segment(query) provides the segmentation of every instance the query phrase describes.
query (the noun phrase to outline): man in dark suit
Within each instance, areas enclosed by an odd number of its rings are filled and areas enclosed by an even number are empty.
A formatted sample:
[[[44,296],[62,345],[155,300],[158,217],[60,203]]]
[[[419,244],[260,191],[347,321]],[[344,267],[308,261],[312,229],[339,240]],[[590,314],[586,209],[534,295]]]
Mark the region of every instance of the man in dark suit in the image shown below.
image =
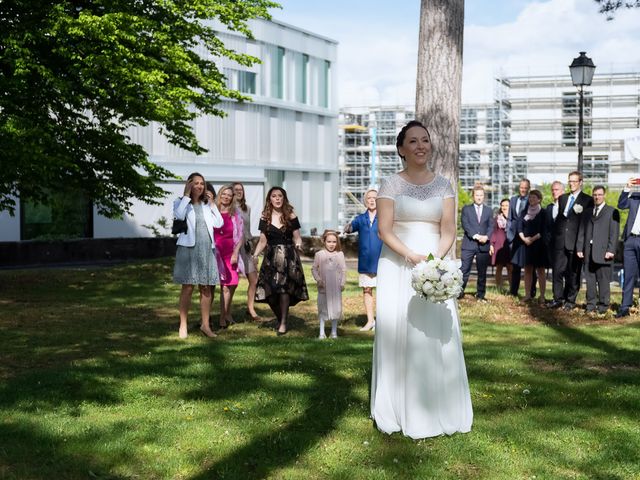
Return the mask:
[[[554,201],[545,208],[545,226],[546,226],[544,238],[544,242],[547,253],[547,259],[549,267],[553,267],[554,263],[553,250],[554,252],[553,243],[553,227],[559,211],[558,201],[560,196],[564,193],[564,184],[557,180],[551,183],[551,193]]]
[[[529,205],[528,198],[531,185],[529,179],[523,178],[519,184],[519,194],[511,197],[509,205],[509,214],[507,230],[507,240],[509,243],[512,251],[518,247],[514,243],[522,243],[516,234],[517,219],[527,211]],[[521,277],[521,269],[518,265],[512,264],[511,278],[510,283],[510,294],[514,296],[518,295]],[[535,285],[532,289],[532,297],[535,297]],[[533,285],[537,282],[534,276]]]
[[[558,202],[558,213],[553,228],[554,263],[553,268],[553,301],[549,306],[553,308],[563,307],[567,310],[573,309],[580,286],[581,277],[582,261],[577,255],[577,243],[581,225],[593,211],[593,198],[582,191],[583,178],[581,172],[576,171],[569,173],[568,182],[570,191],[560,196]]]
[[[616,319],[630,315],[629,310],[633,303],[633,292],[638,276],[640,269],[640,192],[631,192],[631,189],[639,184],[638,179],[630,178],[623,192],[620,195],[618,202],[618,209],[629,209],[629,214],[623,232],[624,245],[623,254],[624,281],[622,302],[616,315]]]
[[[476,185],[473,190],[473,199],[474,203],[463,207],[461,213],[461,221],[464,232],[461,249],[461,255],[463,279],[463,296],[470,273],[472,263],[475,256],[478,274],[476,299],[484,300],[486,291],[486,275],[490,257],[489,253],[490,245],[489,241],[493,228],[493,216],[490,208],[483,204],[485,192],[481,185]]]
[[[614,208],[605,204],[605,196],[606,190],[604,186],[595,186],[592,193],[594,204],[593,213],[585,212],[587,220],[583,222],[576,247],[578,257],[582,259],[585,264],[585,274],[587,287],[586,296],[587,303],[586,312],[597,312],[602,315],[608,311],[610,298],[610,284],[612,273],[612,266],[618,242],[620,217],[619,212]]]

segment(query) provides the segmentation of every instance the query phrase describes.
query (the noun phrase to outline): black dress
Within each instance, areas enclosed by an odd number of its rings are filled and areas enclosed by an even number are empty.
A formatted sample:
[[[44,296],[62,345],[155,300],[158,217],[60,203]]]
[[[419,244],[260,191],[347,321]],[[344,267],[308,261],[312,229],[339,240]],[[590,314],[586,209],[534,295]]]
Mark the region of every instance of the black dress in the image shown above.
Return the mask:
[[[290,305],[294,307],[298,302],[308,300],[309,298],[301,262],[293,242],[293,231],[300,228],[299,220],[296,218],[291,221],[290,227],[279,229],[261,219],[259,223],[259,230],[267,237],[267,245],[264,251],[264,256],[259,272],[255,300],[259,302],[268,302],[270,296],[284,293],[290,295]]]
[[[512,253],[512,263],[521,267],[532,265],[537,268],[548,266],[548,260],[545,243],[544,244],[546,221],[544,211],[541,210],[533,219],[528,220],[524,220],[524,215],[520,216],[517,221],[516,233],[517,237],[522,232],[525,237],[531,237],[540,233],[541,237],[531,245],[528,246],[521,242],[519,244]]]

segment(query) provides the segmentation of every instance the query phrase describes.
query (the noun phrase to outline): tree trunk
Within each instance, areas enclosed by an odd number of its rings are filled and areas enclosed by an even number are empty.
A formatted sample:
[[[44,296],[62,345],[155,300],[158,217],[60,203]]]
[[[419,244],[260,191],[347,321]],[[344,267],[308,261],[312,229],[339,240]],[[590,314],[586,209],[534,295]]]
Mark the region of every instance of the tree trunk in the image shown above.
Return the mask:
[[[416,92],[416,118],[426,125],[430,132],[433,146],[432,165],[434,171],[450,179],[453,187],[457,193],[461,98],[463,39],[464,19],[464,0],[421,0],[420,24]]]

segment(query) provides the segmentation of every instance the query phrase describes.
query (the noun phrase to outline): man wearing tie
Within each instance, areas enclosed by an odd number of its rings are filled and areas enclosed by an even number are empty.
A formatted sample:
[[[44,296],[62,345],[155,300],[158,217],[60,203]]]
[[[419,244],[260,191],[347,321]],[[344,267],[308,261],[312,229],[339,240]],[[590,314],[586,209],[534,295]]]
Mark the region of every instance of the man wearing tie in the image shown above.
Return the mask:
[[[640,268],[640,192],[631,192],[632,187],[637,184],[637,179],[631,178],[620,195],[618,202],[618,209],[629,209],[629,214],[623,232],[624,245],[623,256],[624,281],[622,302],[616,315],[616,319],[630,315],[629,310],[633,302],[633,292]]]
[[[582,267],[582,259],[577,256],[577,243],[581,225],[593,211],[593,198],[581,191],[583,181],[581,172],[575,171],[568,175],[569,192],[560,196],[558,202],[558,213],[553,228],[553,256],[554,260],[553,271],[553,301],[549,306],[553,308],[558,308],[563,306],[566,311],[574,308],[581,281],[580,274]]]
[[[610,297],[610,284],[612,273],[612,266],[618,241],[620,217],[619,212],[612,207],[605,204],[605,186],[595,186],[592,193],[594,204],[593,212],[582,225],[577,244],[577,255],[585,262],[585,274],[587,287],[586,296],[587,303],[586,311],[602,314],[608,312]]]
[[[515,195],[510,199],[509,216],[507,230],[507,240],[511,247],[511,252],[520,247],[521,241],[516,234],[516,227],[518,218],[525,213],[529,206],[528,197],[531,186],[529,179],[523,178],[519,184],[519,195]],[[510,294],[517,297],[519,288],[521,276],[521,269],[518,265],[512,264],[512,269],[510,285]],[[535,297],[535,287],[532,287],[532,297]],[[533,283],[535,285],[536,279],[534,276]]]
[[[476,298],[484,301],[486,290],[486,275],[490,257],[489,251],[490,247],[489,239],[492,233],[493,225],[492,211],[489,207],[483,204],[485,192],[481,185],[476,185],[473,189],[473,204],[464,206],[461,212],[461,221],[464,233],[461,249],[461,268],[463,275],[463,297],[470,273],[472,263],[475,256],[478,274]]]

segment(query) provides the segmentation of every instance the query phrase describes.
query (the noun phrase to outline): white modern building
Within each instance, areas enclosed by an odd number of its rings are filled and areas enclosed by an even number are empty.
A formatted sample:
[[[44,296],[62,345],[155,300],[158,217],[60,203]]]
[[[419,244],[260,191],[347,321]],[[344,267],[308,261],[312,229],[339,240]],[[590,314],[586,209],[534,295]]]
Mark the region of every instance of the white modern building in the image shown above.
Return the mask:
[[[568,173],[577,169],[578,93],[567,70],[566,75],[507,76],[496,79],[495,100],[491,104],[463,105],[460,118],[459,180],[463,188],[470,189],[478,182],[487,188],[487,201],[495,208],[501,199],[515,194],[520,178],[529,178],[535,187],[558,180],[566,182]],[[585,87],[584,128],[584,180],[593,185],[600,183],[620,190],[631,176],[640,177],[640,68],[633,71],[595,74],[591,87]],[[363,209],[361,202],[363,193],[371,186],[379,184],[379,178],[399,170],[402,166],[395,148],[396,136],[402,125],[414,118],[413,107],[408,106],[345,108],[340,113],[341,222],[346,222]]]
[[[402,169],[402,163],[395,146],[397,134],[404,124],[415,118],[414,108],[410,106],[382,106],[378,107],[345,108],[340,111],[340,122],[339,142],[341,175],[341,196],[340,221],[346,224],[355,214],[363,212],[362,197],[368,188],[379,185],[380,179]],[[503,190],[509,192],[513,186],[513,179],[509,169],[507,114],[497,103],[491,104],[464,105],[461,112],[460,125],[459,180],[463,188],[471,189],[477,182],[494,186],[487,191],[487,201],[491,202],[493,196],[499,196]]]
[[[337,42],[290,25],[274,21],[254,20],[249,23],[255,39],[250,40],[238,33],[219,28],[219,36],[229,48],[261,58],[262,63],[247,68],[227,59],[216,59],[230,85],[251,97],[253,102],[224,101],[219,107],[228,115],[224,118],[209,116],[200,117],[193,122],[199,141],[208,151],[201,155],[194,155],[170,144],[158,132],[157,125],[130,129],[131,138],[145,148],[151,160],[183,178],[196,170],[217,187],[233,181],[243,182],[252,212],[252,229],[255,234],[267,189],[276,185],[284,187],[300,219],[303,233],[337,227],[339,186],[336,79]],[[102,238],[152,236],[152,227],[160,228],[158,223],[163,217],[171,223],[173,198],[183,193],[184,181],[175,181],[161,185],[169,192],[162,206],[152,206],[135,201],[131,214],[120,220],[106,219],[90,206],[74,214],[85,217],[84,232],[75,236]],[[11,217],[5,212],[0,213],[0,241],[16,241],[51,235],[47,228],[55,220],[56,214],[48,207],[38,207],[19,202],[17,216]]]
[[[542,76],[508,77],[500,79],[508,91],[506,101],[509,110],[510,156],[514,164],[520,166],[522,175],[529,177],[533,184],[549,183],[557,179],[566,181],[568,172],[577,169],[578,93],[568,74],[557,76]],[[640,171],[640,158],[637,147],[640,143],[640,70],[615,73],[600,73],[596,70],[591,86],[584,87],[584,164],[583,173],[586,180],[592,184],[601,183],[614,188],[621,188],[631,176],[637,176]]]

